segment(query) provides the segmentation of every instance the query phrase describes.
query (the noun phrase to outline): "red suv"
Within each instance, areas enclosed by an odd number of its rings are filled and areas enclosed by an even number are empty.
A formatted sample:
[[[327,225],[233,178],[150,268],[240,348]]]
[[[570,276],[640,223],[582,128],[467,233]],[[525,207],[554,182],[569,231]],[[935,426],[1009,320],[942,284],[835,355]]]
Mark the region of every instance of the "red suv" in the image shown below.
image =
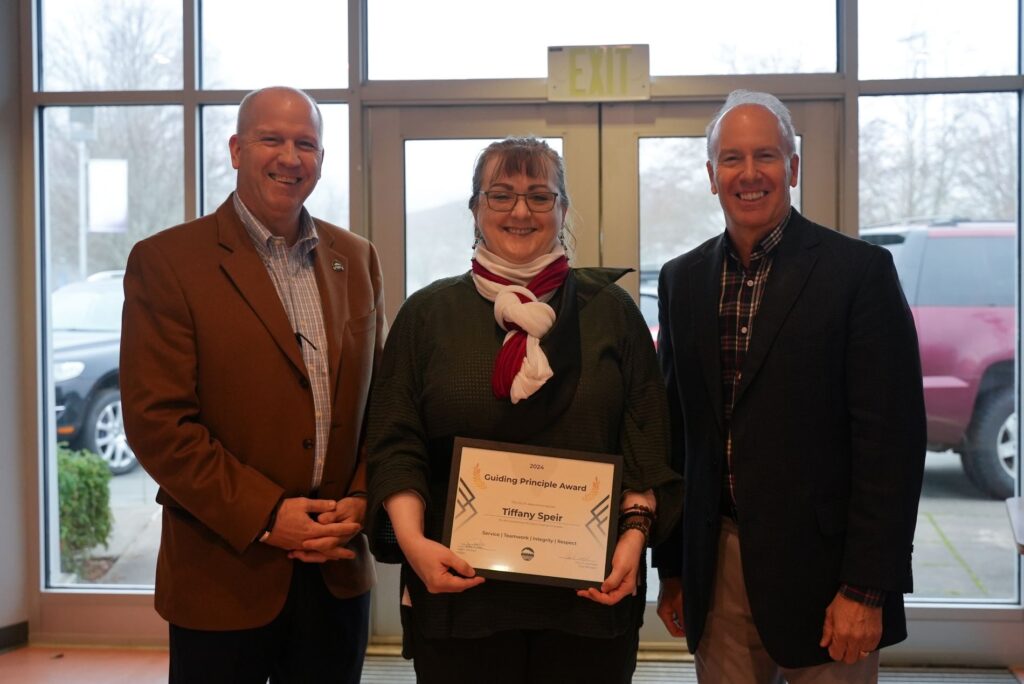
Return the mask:
[[[946,222],[931,221],[861,230],[862,239],[888,248],[892,253],[906,297],[912,309],[919,337],[930,449],[940,451],[951,449],[960,454],[963,469],[971,482],[994,499],[1013,496],[1017,454],[1017,425],[1014,392],[1016,330],[1015,311],[1017,241],[1014,222],[971,222],[954,220]]]

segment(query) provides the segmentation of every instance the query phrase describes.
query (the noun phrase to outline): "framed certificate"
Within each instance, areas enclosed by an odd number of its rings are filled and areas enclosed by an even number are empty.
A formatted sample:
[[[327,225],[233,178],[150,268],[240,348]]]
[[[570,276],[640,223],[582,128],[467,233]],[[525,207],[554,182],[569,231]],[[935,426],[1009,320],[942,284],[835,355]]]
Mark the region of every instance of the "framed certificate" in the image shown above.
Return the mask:
[[[443,537],[442,541],[484,577],[575,588],[599,587],[609,572],[616,538],[622,465],[621,456],[455,438]]]

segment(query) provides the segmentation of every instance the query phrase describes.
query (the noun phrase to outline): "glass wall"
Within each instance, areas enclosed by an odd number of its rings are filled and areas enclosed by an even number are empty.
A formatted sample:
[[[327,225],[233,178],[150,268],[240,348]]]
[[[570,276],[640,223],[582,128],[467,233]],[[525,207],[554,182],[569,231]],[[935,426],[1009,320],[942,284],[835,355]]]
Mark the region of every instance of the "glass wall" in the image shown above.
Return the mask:
[[[860,0],[858,4],[860,50],[858,71],[863,79],[932,79],[930,88],[907,94],[882,82],[858,99],[859,141],[859,213],[862,238],[890,248],[917,325],[924,382],[929,448],[915,546],[915,599],[967,604],[1020,602],[1020,565],[1002,499],[1020,492],[1017,421],[1019,378],[1016,368],[1019,333],[1020,90],[957,92],[957,87],[973,82],[942,80],[960,76],[982,84],[986,77],[1020,73],[1020,3],[1012,0],[946,1],[924,8],[918,4]]]
[[[863,79],[893,79],[1004,75],[1018,73],[1019,40],[1019,4],[1011,0],[977,0],[970,2],[943,0],[936,2],[892,2],[888,0],[859,0],[857,4],[859,48],[859,76]]]
[[[1015,371],[1017,344],[1019,97],[1011,92],[860,97],[860,212],[863,238],[891,249],[919,336],[930,447],[915,544],[915,598],[974,601],[1018,601],[1017,554],[1003,500],[1016,492],[1018,449]]]
[[[280,23],[269,20],[276,6],[266,2],[248,3],[244,13],[229,2],[201,2],[196,37],[202,49],[198,60],[186,54],[183,32],[186,5],[179,0],[86,0],[44,0],[39,7],[39,97],[62,91],[79,92],[74,105],[41,105],[38,219],[44,318],[40,321],[46,370],[42,395],[47,492],[44,584],[48,586],[152,587],[160,529],[160,508],[155,502],[156,485],[138,465],[124,433],[118,379],[123,270],[130,250],[137,240],[193,217],[187,207],[197,206],[196,189],[202,188],[202,213],[213,212],[235,187],[227,142],[235,127],[238,94],[230,97],[235,103],[185,107],[185,81],[200,82],[208,89],[246,89],[282,83],[310,88],[344,88],[348,83],[348,6],[332,0],[299,2],[295,10],[321,19],[303,22],[303,31],[282,36]],[[321,97],[326,155],[320,183],[306,204],[312,214],[345,227],[349,225],[349,104]],[[296,73],[291,56],[301,47],[303,68]],[[132,91],[166,91],[172,102],[162,95],[135,95]],[[283,59],[281,41],[294,43]]]
[[[155,540],[160,526],[138,528],[141,521],[153,519],[159,508],[151,497],[135,496],[147,479],[127,442],[122,421],[118,374],[123,268],[133,243],[164,227],[183,221],[184,214],[182,111],[180,106],[98,107],[46,107],[42,117],[42,242],[47,256],[45,284],[50,315],[47,342],[52,413],[44,417],[46,425],[54,424],[46,463],[56,467],[58,505],[47,527],[51,536],[48,584],[116,582],[110,572],[120,559],[131,555],[141,528]],[[150,553],[144,560],[147,570],[131,584],[152,585],[154,556]],[[85,499],[95,496],[96,488],[109,492],[109,510],[97,502],[86,508]],[[106,475],[105,467],[115,480],[97,479],[95,474]]]
[[[21,66],[25,120],[39,123],[21,166],[35,185],[22,206],[28,240],[37,246],[39,387],[24,398],[39,408],[39,481],[47,502],[40,515],[43,584],[44,624],[61,625],[62,588],[150,587],[159,529],[154,484],[135,463],[121,428],[117,375],[120,281],[127,253],[139,238],[216,209],[235,184],[226,146],[239,100],[249,88],[282,83],[310,89],[325,113],[324,175],[308,206],[313,213],[376,240],[386,270],[393,252],[407,279],[387,293],[389,309],[432,278],[463,270],[472,239],[468,184],[474,157],[495,132],[457,132],[442,140],[374,139],[371,123],[384,110],[491,113],[497,105],[529,106],[554,144],[578,123],[546,103],[546,49],[548,45],[649,43],[654,103],[699,109],[691,132],[643,135],[628,150],[638,165],[635,202],[628,184],[588,182],[590,262],[637,267],[640,288],[630,285],[649,317],[657,310],[654,280],[661,263],[723,229],[717,200],[708,190],[702,129],[707,115],[735,87],[769,90],[791,103],[835,105],[832,167],[803,168],[795,204],[820,204],[822,181],[836,197],[832,225],[892,249],[920,331],[931,444],[914,562],[920,603],[1008,609],[1019,604],[1021,572],[1000,498],[1020,491],[1017,449],[1020,156],[1020,0],[922,3],[784,0],[769,11],[749,0],[720,7],[666,1],[525,3],[507,9],[453,0],[430,4],[372,0],[294,0],[286,10],[262,0],[239,7],[223,0],[19,0],[32,43]],[[66,464],[86,451],[97,455],[108,502],[83,518],[89,533],[75,538]],[[382,225],[369,197],[403,197],[402,229]],[[595,146],[585,166],[569,167],[571,178],[602,171],[620,151]],[[372,165],[393,157],[400,171],[372,188]],[[629,217],[602,215],[608,196],[629,195]],[[607,128],[613,103],[593,103],[593,129]],[[452,260],[436,250],[441,245],[465,245]],[[79,623],[50,630],[79,633]],[[460,169],[441,173],[439,159]]]
[[[756,0],[741,0],[727,4],[678,2],[673,0],[640,0],[627,6],[608,0],[565,0],[555,3],[542,0],[523,0],[514,6],[482,4],[473,0],[449,0],[443,3],[411,3],[400,0],[375,0],[368,4],[368,66],[370,79],[457,79],[544,78],[547,74],[547,46],[611,44],[649,44],[651,75],[753,74],[762,73],[834,73],[836,69],[836,4],[807,0],[778,0],[769,12]],[[795,15],[800,15],[801,41],[772,40],[789,32]],[[439,40],[436,32],[422,30],[424,26],[436,25],[443,15],[446,35],[457,35],[459,40]],[[727,31],[708,30],[715,26],[729,26]],[[495,40],[514,35],[514,40]]]
[[[40,61],[41,89],[49,91],[91,91],[180,89],[183,84],[183,62],[182,3],[178,0],[46,0],[40,3]]]
[[[243,6],[231,0],[204,0],[198,4],[201,16],[201,83],[205,89],[250,89],[273,84],[284,84],[304,88],[343,88],[348,86],[348,6],[336,0],[297,0],[288,4],[287,11],[282,13],[282,4],[273,0],[246,0]]]

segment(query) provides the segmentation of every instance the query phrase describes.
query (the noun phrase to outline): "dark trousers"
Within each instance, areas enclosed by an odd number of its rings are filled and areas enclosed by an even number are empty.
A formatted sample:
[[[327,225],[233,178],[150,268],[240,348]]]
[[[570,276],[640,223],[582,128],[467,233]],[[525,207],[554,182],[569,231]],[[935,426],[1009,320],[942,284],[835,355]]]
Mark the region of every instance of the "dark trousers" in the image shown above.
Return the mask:
[[[554,630],[521,630],[503,631],[487,637],[467,639],[427,639],[418,634],[413,635],[412,652],[418,684],[433,684],[566,684],[573,682],[600,682],[604,684],[627,684],[631,682],[636,663],[639,627],[629,629],[624,635],[606,639],[585,637]]]
[[[369,593],[349,599],[338,599],[331,595],[323,580],[319,566],[296,561],[288,597],[280,614],[268,624],[258,628],[226,631],[194,630],[170,624],[170,684],[265,684],[269,676],[271,684],[316,683],[359,684],[368,637]]]

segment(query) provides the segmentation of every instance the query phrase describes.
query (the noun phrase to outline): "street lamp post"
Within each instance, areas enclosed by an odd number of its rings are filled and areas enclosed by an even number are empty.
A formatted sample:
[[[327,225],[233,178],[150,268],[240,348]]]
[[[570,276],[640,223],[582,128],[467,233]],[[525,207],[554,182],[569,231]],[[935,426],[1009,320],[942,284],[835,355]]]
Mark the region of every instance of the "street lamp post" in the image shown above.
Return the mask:
[[[69,112],[70,124],[70,139],[77,144],[78,178],[78,266],[79,278],[83,280],[88,276],[88,235],[89,231],[88,218],[88,151],[86,143],[96,139],[94,107],[72,107]]]

